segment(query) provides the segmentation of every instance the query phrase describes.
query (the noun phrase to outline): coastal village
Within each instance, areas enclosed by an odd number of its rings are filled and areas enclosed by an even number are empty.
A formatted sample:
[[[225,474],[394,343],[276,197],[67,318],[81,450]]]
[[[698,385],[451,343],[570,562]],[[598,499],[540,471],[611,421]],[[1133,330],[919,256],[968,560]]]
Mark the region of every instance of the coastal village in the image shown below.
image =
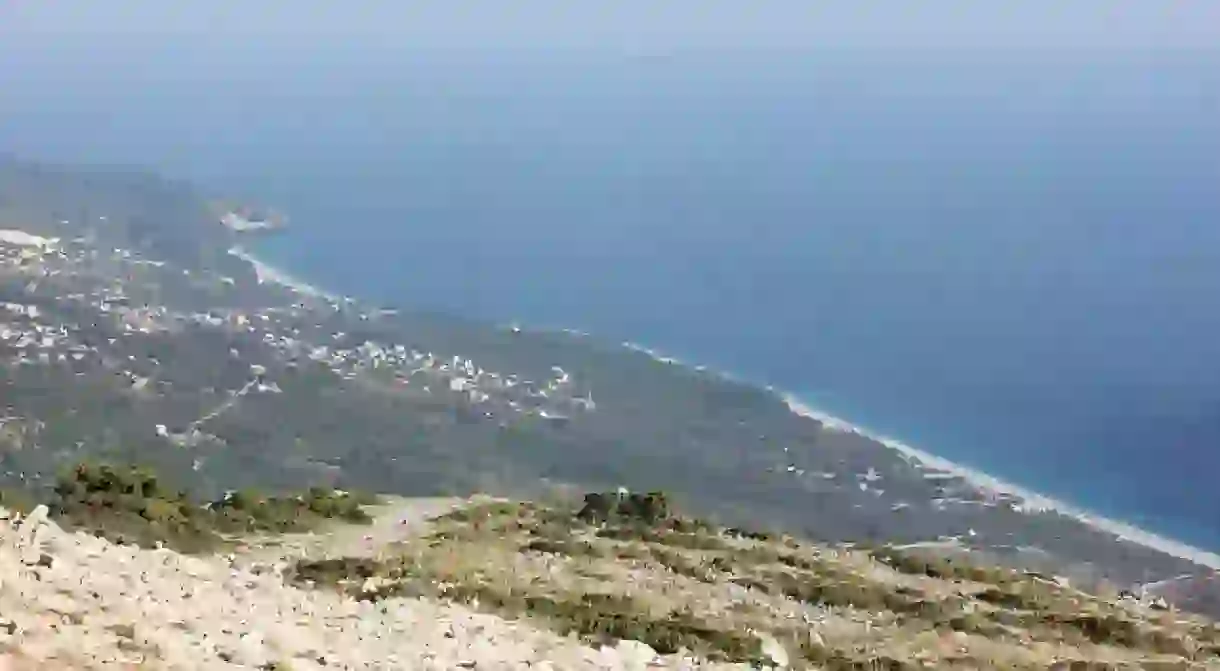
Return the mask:
[[[192,289],[226,289],[235,283],[229,276],[191,277],[191,271],[170,268],[125,249],[97,250],[82,239],[61,241],[10,229],[0,231],[0,271],[7,280],[20,279],[21,296],[12,296],[0,305],[5,314],[0,334],[8,364],[20,366],[68,366],[82,374],[84,369],[97,364],[130,381],[133,391],[149,391],[168,382],[157,380],[157,360],[136,362],[136,353],[117,358],[123,336],[181,332],[187,329],[220,331],[262,344],[263,354],[290,364],[304,359],[321,364],[343,380],[379,383],[383,389],[441,397],[476,408],[485,419],[505,424],[515,415],[526,415],[563,423],[573,412],[591,412],[597,407],[588,388],[583,390],[562,367],[551,367],[552,378],[535,381],[516,374],[486,370],[471,359],[457,356],[446,358],[393,343],[351,342],[345,332],[329,330],[319,323],[336,310],[354,310],[352,301],[305,296],[293,306],[256,309],[218,308],[188,312],[147,302],[147,288],[171,281]],[[268,377],[267,365],[250,364],[248,382],[230,391],[226,402],[183,427],[171,428],[161,423],[149,429],[182,447],[215,438],[206,434],[206,422],[250,393],[281,393],[278,382]],[[47,301],[62,305],[77,321],[59,322]],[[87,343],[80,337],[94,329],[109,333],[102,343]],[[383,313],[378,311],[357,312],[360,321],[377,320]]]

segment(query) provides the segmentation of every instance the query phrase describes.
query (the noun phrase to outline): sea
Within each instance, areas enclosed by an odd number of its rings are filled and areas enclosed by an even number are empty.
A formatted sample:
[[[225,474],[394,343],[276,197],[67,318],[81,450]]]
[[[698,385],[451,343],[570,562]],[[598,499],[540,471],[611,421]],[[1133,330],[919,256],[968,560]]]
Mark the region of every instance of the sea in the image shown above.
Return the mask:
[[[0,148],[31,158],[148,166],[218,193],[280,208],[291,217],[291,231],[253,244],[258,256],[318,286],[375,301],[545,328],[575,328],[612,342],[629,341],[791,392],[821,410],[1042,493],[1210,550],[1220,550],[1220,150],[1220,53],[783,51],[642,53],[448,50],[306,51],[255,59],[243,53],[163,50],[154,57],[116,45],[87,64],[63,55],[0,72]]]

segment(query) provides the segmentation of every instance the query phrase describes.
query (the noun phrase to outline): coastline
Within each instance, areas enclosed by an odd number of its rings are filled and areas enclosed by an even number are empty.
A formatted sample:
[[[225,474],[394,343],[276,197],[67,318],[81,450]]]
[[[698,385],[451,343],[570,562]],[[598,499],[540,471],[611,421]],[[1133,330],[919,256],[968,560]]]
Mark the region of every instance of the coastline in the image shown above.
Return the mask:
[[[1071,518],[1087,526],[1116,536],[1118,540],[1133,543],[1214,570],[1220,570],[1220,555],[1139,528],[1131,524],[1099,515],[1008,482],[983,472],[956,463],[912,446],[900,440],[883,435],[824,412],[810,406],[791,394],[781,394],[781,398],[794,414],[818,421],[829,430],[856,434],[877,442],[896,452],[915,466],[931,472],[942,473],[958,477],[981,493],[1019,499],[1023,511],[1027,514],[1056,514]]]
[[[876,442],[893,451],[917,468],[961,478],[966,484],[983,494],[1008,497],[1018,500],[1025,514],[1055,514],[1067,517],[1092,528],[1115,536],[1119,541],[1133,543],[1200,566],[1220,571],[1220,555],[1137,527],[1132,524],[1102,516],[952,461],[814,407],[794,394],[780,391],[769,385],[701,365],[695,365],[638,343],[626,341],[619,344],[625,349],[643,354],[660,363],[685,367],[700,372],[710,372],[723,379],[744,383],[777,395],[794,415],[817,421],[829,430],[856,434]],[[352,302],[353,298],[329,292],[302,280],[263,260],[244,248],[236,246],[229,250],[230,254],[251,264],[255,270],[259,281],[278,284],[298,293],[335,303]],[[570,329],[557,329],[570,335],[586,336],[586,332]]]
[[[228,250],[229,254],[250,264],[254,269],[259,283],[268,283],[277,284],[300,294],[336,303],[352,302],[352,298],[329,292],[306,282],[271,264],[261,259],[251,252],[240,246],[235,246]]]
[[[1009,482],[976,469],[965,466],[913,446],[908,443],[817,408],[795,394],[780,391],[769,385],[763,385],[730,373],[716,371],[717,375],[728,380],[746,383],[776,394],[795,415],[818,421],[828,430],[855,434],[876,442],[893,451],[917,468],[960,478],[979,493],[992,496],[1004,496],[1017,500],[1024,514],[1055,514],[1070,518],[1091,528],[1116,536],[1119,541],[1132,543],[1220,572],[1220,553],[1211,552],[1138,527],[1132,524],[1100,515]],[[622,342],[623,347],[646,355],[660,363],[683,366],[701,371],[709,370],[706,366],[693,366],[681,359],[633,342]]]

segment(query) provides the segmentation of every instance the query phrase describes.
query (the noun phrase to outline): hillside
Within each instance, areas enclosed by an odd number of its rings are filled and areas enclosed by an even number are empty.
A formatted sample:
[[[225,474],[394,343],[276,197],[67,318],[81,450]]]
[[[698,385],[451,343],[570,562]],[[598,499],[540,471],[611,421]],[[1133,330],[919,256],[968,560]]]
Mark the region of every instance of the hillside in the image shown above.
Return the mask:
[[[1220,616],[1212,569],[1136,544],[1052,511],[1038,511],[906,458],[874,440],[798,416],[774,393],[584,335],[496,327],[447,316],[304,292],[261,280],[252,264],[228,252],[236,239],[209,214],[209,200],[189,186],[129,170],[54,168],[5,159],[0,168],[0,348],[0,482],[12,497],[53,502],[55,476],[85,459],[148,465],[184,491],[183,506],[215,501],[226,491],[254,489],[280,493],[317,486],[412,497],[467,497],[483,491],[513,500],[565,499],[583,491],[666,491],[676,507],[713,525],[747,527],[824,544],[921,545],[977,564],[1031,571],[1093,591],[1115,594],[1149,585],[1179,607]]]
[[[783,668],[872,669],[1220,668],[1220,628],[1210,621],[1106,595],[1098,596],[1040,576],[952,559],[914,549],[831,546],[717,525],[676,514],[662,495],[588,494],[583,501],[517,502],[495,499],[383,499],[364,508],[370,517],[328,522],[323,514],[311,528],[226,534],[225,546],[183,555],[171,550],[112,544],[91,532],[114,531],[58,509],[56,522],[47,520],[47,509],[0,515],[0,559],[6,578],[0,593],[2,661],[17,669],[163,668],[168,669],[482,668]],[[127,473],[91,491],[111,494],[136,481]],[[154,486],[145,487],[150,504],[164,494]],[[145,544],[182,541],[171,532]],[[167,530],[147,515],[146,530]],[[73,524],[75,534],[62,530],[57,522]]]

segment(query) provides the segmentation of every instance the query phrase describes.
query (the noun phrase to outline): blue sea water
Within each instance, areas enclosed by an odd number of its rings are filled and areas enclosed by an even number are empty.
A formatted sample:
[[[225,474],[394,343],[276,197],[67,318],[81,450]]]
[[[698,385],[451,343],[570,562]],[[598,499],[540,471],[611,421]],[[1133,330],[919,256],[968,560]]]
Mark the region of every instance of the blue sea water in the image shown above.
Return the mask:
[[[1217,551],[1220,545],[1220,232],[1220,57],[1216,54],[1010,54],[756,53],[615,57],[591,54],[406,52],[394,55],[349,53],[305,62],[145,61],[114,54],[120,66],[86,75],[59,62],[33,74],[0,73],[0,146],[34,157],[149,164],[221,191],[280,206],[292,215],[292,233],[258,245],[260,255],[321,286],[377,300],[531,325],[581,328],[606,339],[634,341],[799,393],[818,407],[1028,487]]]

